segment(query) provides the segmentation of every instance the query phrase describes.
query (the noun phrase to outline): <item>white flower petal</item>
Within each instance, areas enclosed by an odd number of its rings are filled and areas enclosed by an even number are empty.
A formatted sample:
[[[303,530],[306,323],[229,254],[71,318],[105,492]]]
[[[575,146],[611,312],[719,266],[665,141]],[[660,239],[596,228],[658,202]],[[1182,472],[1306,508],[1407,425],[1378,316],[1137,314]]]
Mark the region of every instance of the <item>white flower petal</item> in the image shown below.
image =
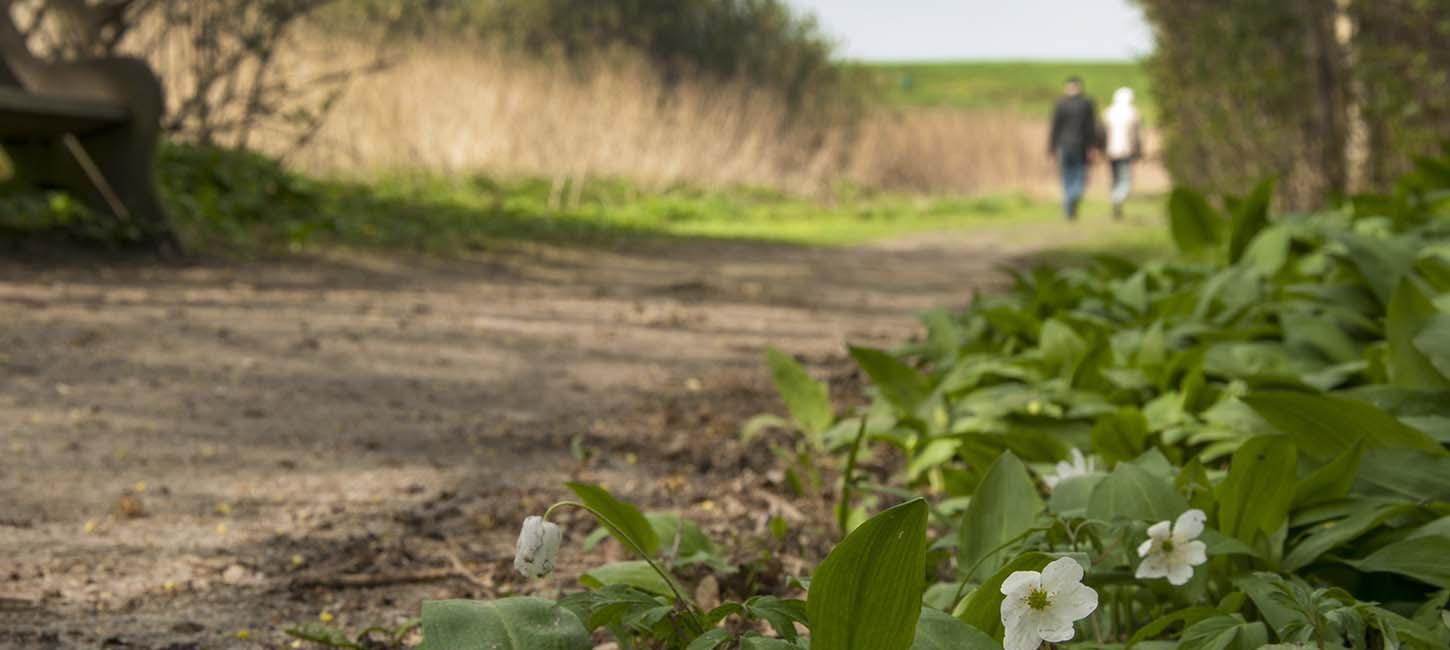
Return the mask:
[[[1050,490],[1054,489],[1061,480],[1057,475],[1043,475],[1042,479],[1046,485]]]
[[[1170,567],[1166,577],[1171,585],[1178,586],[1186,585],[1193,575],[1193,571],[1192,567],[1186,564],[1175,564]]]
[[[1047,565],[1043,570],[1041,576],[1041,584],[1043,589],[1051,593],[1057,593],[1066,591],[1080,584],[1084,574],[1082,567],[1074,559],[1063,557],[1055,560]]]
[[[1045,626],[1038,629],[1037,635],[1043,640],[1055,643],[1063,642],[1071,640],[1074,636],[1075,632],[1072,623],[1067,623],[1064,627],[1050,626]]]
[[[1001,593],[1008,596],[1025,596],[1033,590],[1039,588],[1042,583],[1042,574],[1035,571],[1016,571],[1009,575],[1003,582],[1001,586]]]
[[[1059,592],[1054,595],[1052,607],[1053,612],[1067,621],[1069,626],[1075,621],[1085,618],[1095,610],[1099,603],[1099,597],[1095,590],[1085,585],[1079,584],[1072,588]]]
[[[1032,615],[1022,616],[1014,625],[1005,625],[1004,650],[1037,650],[1042,640],[1038,633],[1037,617]]]
[[[539,516],[529,516],[523,523],[516,547],[514,566],[517,572],[526,577],[539,578],[547,575],[553,571],[562,537],[562,531],[555,523],[545,521]]]
[[[1138,547],[1137,552],[1140,557],[1147,557],[1153,546],[1154,540],[1150,538],[1151,539],[1146,540]]]
[[[1165,577],[1169,574],[1171,566],[1166,556],[1160,553],[1147,555],[1139,565],[1135,572],[1135,577],[1142,579],[1149,579]]]
[[[1195,566],[1203,564],[1207,561],[1206,550],[1206,544],[1201,541],[1194,540],[1186,543],[1181,546],[1178,551],[1183,562],[1189,565]]]
[[[1167,521],[1161,521],[1150,526],[1147,530],[1147,534],[1152,538],[1156,540],[1162,540],[1169,539],[1171,535],[1171,522]]]
[[[1184,542],[1198,538],[1202,534],[1206,520],[1206,514],[1200,509],[1190,509],[1181,514],[1174,524],[1172,534],[1176,542]]]

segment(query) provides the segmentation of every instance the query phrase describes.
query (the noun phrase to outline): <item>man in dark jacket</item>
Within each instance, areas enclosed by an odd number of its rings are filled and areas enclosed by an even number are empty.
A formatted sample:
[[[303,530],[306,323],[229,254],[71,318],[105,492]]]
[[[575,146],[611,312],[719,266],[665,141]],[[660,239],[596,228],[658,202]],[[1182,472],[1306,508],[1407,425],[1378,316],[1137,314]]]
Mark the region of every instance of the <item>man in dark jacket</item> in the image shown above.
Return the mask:
[[[1082,79],[1073,77],[1067,80],[1064,95],[1057,103],[1052,114],[1048,154],[1058,162],[1064,190],[1064,214],[1070,220],[1075,219],[1086,184],[1088,167],[1093,153],[1099,146],[1099,133],[1096,108],[1092,100],[1084,95]]]

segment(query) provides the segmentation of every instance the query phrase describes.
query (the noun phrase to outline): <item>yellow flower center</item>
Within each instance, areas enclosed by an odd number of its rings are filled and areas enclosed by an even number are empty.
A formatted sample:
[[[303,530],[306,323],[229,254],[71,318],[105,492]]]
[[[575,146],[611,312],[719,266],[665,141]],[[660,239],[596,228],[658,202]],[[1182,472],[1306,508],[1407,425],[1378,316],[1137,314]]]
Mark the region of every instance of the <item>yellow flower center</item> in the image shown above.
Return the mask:
[[[1174,551],[1174,544],[1171,539],[1167,539],[1162,542],[1161,548],[1165,552],[1170,553]]]
[[[1029,607],[1035,610],[1045,610],[1051,603],[1047,592],[1040,590],[1033,590],[1029,595],[1027,599],[1027,603]]]

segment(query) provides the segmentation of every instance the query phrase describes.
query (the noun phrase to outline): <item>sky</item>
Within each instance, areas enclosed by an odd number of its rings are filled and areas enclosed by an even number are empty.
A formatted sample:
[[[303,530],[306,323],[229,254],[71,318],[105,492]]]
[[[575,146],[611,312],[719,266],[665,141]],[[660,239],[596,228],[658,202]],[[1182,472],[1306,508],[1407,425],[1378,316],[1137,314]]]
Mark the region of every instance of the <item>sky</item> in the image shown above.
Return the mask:
[[[1127,0],[787,0],[793,7],[815,13],[826,31],[840,41],[845,58],[861,60],[1023,59],[1125,60],[1149,53],[1152,37],[1139,9]]]

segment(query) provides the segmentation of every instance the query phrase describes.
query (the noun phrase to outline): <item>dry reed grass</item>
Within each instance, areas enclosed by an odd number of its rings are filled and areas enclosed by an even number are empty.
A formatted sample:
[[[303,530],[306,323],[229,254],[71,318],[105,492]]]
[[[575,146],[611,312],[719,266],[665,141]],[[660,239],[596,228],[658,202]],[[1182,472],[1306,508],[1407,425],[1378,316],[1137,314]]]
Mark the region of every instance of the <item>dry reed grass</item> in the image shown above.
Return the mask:
[[[382,55],[386,68],[354,78],[309,146],[293,152],[288,132],[262,133],[248,145],[272,154],[288,154],[288,165],[312,173],[358,177],[409,171],[553,177],[556,192],[575,191],[588,177],[626,178],[654,189],[677,184],[712,187],[743,185],[772,187],[796,194],[825,196],[841,181],[879,190],[958,194],[1021,191],[1045,195],[1054,191],[1054,169],[1042,150],[1045,125],[1008,112],[982,112],[945,109],[873,109],[855,120],[843,114],[793,120],[781,98],[746,84],[685,79],[667,86],[644,60],[622,53],[603,57],[579,68],[539,59],[531,60],[474,44],[426,42],[390,46]],[[366,68],[381,56],[377,44],[303,33],[282,57],[292,81],[310,79],[341,69]],[[187,88],[189,69],[175,47],[152,50],[153,61],[171,89]],[[1151,191],[1167,185],[1157,164],[1141,166],[1139,185]]]

